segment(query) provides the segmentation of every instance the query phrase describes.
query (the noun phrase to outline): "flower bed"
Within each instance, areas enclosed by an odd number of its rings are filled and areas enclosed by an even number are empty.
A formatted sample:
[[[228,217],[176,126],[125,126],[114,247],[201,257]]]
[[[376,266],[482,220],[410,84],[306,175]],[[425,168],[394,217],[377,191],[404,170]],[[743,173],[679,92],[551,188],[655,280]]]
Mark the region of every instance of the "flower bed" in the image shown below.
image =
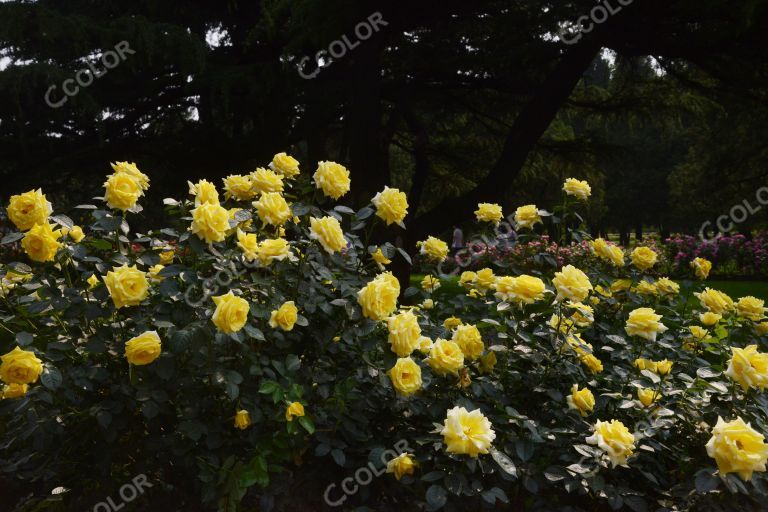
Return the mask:
[[[20,230],[4,238],[6,245],[20,240],[23,261],[3,261],[0,377],[4,382],[0,421],[4,444],[0,461],[9,507],[15,510],[96,510],[128,504],[143,510],[433,510],[502,509],[551,510],[758,509],[766,498],[766,404],[762,391],[768,383],[767,324],[762,301],[746,297],[737,302],[710,288],[695,295],[670,280],[650,277],[660,258],[650,247],[636,248],[628,258],[601,240],[592,241],[573,264],[527,276],[483,270],[461,276],[467,293],[449,297],[436,293],[448,247],[434,236],[419,244],[419,256],[432,272],[419,288],[404,289],[386,268],[395,258],[411,258],[388,243],[373,245],[365,237],[373,223],[402,224],[407,213],[406,194],[387,187],[359,211],[333,204],[351,188],[349,171],[334,162],[321,162],[311,181],[326,197],[316,204],[302,199],[310,184],[293,158],[279,153],[268,168],[225,179],[223,198],[210,182],[189,183],[190,197],[165,200],[169,226],[146,233],[132,233],[130,223],[150,182],[133,164],[119,163],[105,185],[105,206],[80,205],[91,214],[92,224],[81,228],[54,212],[40,190],[12,197],[8,215]],[[572,209],[589,198],[589,185],[570,179],[564,187]],[[500,221],[501,208],[480,205],[477,220],[492,225]],[[538,209],[526,207],[518,218],[523,231],[537,222]],[[710,268],[701,259],[695,272],[704,279]]]

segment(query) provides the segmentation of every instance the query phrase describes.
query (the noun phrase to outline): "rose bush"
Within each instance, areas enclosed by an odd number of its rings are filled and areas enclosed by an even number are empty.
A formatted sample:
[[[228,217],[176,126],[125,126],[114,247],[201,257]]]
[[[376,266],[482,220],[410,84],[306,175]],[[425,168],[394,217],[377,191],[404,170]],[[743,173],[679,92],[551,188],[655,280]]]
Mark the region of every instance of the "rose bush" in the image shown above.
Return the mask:
[[[431,275],[422,288],[402,287],[385,266],[410,255],[388,243],[374,244],[368,237],[376,224],[402,230],[408,209],[406,194],[388,187],[358,211],[334,203],[353,186],[354,173],[333,162],[320,162],[312,183],[294,158],[280,152],[266,169],[225,178],[222,196],[211,182],[189,183],[190,197],[165,200],[169,225],[144,233],[133,233],[130,222],[151,182],[134,164],[114,163],[103,205],[79,205],[93,221],[79,229],[37,190],[12,200],[10,217],[20,231],[4,236],[4,245],[23,240],[20,261],[3,261],[0,320],[2,398],[0,402],[1,466],[8,507],[16,511],[89,509],[141,473],[153,484],[132,505],[144,510],[453,510],[759,510],[766,499],[768,404],[762,392],[768,381],[766,308],[757,298],[738,302],[713,289],[700,291],[649,275],[658,263],[650,248],[620,259],[608,246],[596,240],[575,264],[520,275],[484,269],[461,276],[466,293],[453,295],[438,287],[447,245],[431,236],[418,247]],[[569,179],[564,188],[576,208],[590,197],[589,184]],[[502,214],[497,204],[478,205],[478,220],[493,225]],[[404,443],[407,448],[396,457],[382,457]],[[325,197],[316,202],[306,201],[318,188]]]

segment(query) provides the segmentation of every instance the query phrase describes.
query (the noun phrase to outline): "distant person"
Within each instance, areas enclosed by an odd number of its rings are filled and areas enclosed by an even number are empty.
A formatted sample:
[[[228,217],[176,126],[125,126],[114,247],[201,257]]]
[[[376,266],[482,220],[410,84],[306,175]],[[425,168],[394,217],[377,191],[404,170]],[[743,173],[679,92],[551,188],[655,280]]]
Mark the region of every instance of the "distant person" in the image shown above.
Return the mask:
[[[453,256],[460,250],[464,248],[463,231],[458,227],[454,227],[453,232],[452,243],[451,247]]]

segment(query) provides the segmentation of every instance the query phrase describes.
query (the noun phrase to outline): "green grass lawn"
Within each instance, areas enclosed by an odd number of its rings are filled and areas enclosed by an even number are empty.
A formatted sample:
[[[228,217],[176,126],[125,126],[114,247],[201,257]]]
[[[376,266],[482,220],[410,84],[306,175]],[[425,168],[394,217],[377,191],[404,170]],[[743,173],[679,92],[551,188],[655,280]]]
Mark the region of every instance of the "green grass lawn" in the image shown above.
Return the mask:
[[[734,299],[749,295],[762,299],[768,302],[768,281],[749,281],[727,280],[707,280],[700,284],[702,288],[705,286],[723,291]],[[458,276],[453,276],[441,280],[441,287],[437,293],[440,294],[455,294],[464,293],[464,291],[458,284]],[[423,274],[411,274],[411,285],[420,288],[420,283],[424,276]]]

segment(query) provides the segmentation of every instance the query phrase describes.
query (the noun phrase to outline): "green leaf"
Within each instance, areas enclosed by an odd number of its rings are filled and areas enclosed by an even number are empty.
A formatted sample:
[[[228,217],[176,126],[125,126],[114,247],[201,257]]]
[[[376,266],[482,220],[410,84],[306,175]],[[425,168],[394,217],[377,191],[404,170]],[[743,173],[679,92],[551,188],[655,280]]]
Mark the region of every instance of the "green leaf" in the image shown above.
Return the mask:
[[[512,476],[516,478],[518,475],[516,466],[512,460],[504,453],[495,448],[496,447],[491,446],[490,453],[493,459],[500,467],[503,471]]]
[[[309,417],[305,415],[305,416],[298,417],[298,421],[301,426],[311,435],[315,432],[315,427],[313,421]]]
[[[16,333],[15,339],[17,344],[22,347],[30,345],[33,341],[34,338],[32,334],[24,331]]]
[[[445,488],[436,484],[429,487],[425,495],[425,498],[429,506],[435,509],[439,509],[443,507],[447,502],[447,492]]]
[[[60,386],[63,380],[62,376],[59,370],[55,367],[48,365],[46,365],[43,370],[41,377],[41,383],[47,388],[54,391]]]

